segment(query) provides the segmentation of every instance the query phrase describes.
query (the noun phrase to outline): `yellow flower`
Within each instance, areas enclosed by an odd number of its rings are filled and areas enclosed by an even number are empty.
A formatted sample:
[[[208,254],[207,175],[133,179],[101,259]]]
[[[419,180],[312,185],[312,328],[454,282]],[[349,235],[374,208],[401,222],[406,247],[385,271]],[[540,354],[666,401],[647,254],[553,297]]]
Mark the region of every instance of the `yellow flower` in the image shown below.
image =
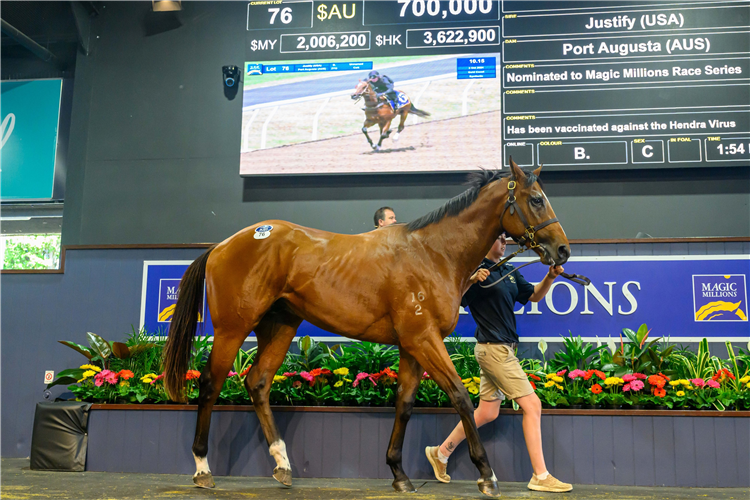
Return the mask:
[[[282,375],[275,375],[273,381],[273,383],[276,383],[285,381],[287,378],[286,376]]]
[[[750,388],[750,382],[748,382],[746,386],[749,390]]]
[[[694,387],[692,385],[688,385],[687,384],[686,389],[690,390],[694,390]]]
[[[334,387],[340,387],[342,386],[344,382],[341,380],[337,381],[334,385]]]
[[[475,385],[471,385],[473,386],[468,387],[468,391],[472,394],[478,394],[479,390],[478,389]]]
[[[469,377],[461,380],[464,385],[471,383],[473,378]]]
[[[345,378],[343,380],[347,382],[353,382],[353,380]]]
[[[681,385],[685,386],[686,387],[690,386],[690,381],[685,379],[680,379],[679,381]]]
[[[747,375],[739,379],[739,382],[743,384],[750,382],[750,375]]]
[[[561,377],[559,376],[556,376],[552,377],[552,380],[559,383],[561,383],[565,380]]]
[[[121,381],[119,384],[119,386],[124,387],[129,387],[129,382],[125,381]]]
[[[548,381],[544,384],[545,389],[546,388],[549,388],[555,386],[555,382],[552,380]]]
[[[624,379],[617,377],[609,377],[605,379],[604,383],[609,386],[616,385],[620,385],[624,383]]]
[[[673,380],[668,383],[672,386],[676,386],[681,385],[681,384],[680,380]]]
[[[549,373],[551,374],[547,374],[546,377],[548,379],[552,379],[557,376],[556,373]]]
[[[345,367],[341,367],[341,368],[336,369],[332,372],[336,375],[338,375],[345,376],[349,374],[349,369]]]
[[[101,371],[101,368],[98,367],[94,365],[88,364],[84,364],[79,367],[80,369],[91,370],[92,370],[97,373]]]
[[[82,374],[83,378],[80,380],[84,380],[91,377],[95,376],[95,375],[97,372],[93,370],[87,370]]]
[[[678,397],[682,397],[685,396],[685,392],[683,391],[677,391],[676,394]]]
[[[560,390],[564,389],[563,388],[561,385],[557,384],[556,383],[556,387]]]
[[[158,375],[154,373],[150,373],[140,378],[141,382],[149,384],[155,379]]]
[[[473,379],[474,383],[479,384],[481,380],[480,379],[479,377],[473,377]]]

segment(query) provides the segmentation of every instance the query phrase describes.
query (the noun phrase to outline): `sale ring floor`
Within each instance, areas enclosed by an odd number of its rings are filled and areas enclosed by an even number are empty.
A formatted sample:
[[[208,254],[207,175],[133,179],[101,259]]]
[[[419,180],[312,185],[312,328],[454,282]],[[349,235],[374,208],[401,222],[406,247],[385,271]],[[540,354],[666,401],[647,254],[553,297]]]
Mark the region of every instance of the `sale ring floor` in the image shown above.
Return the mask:
[[[474,481],[455,481],[448,485],[432,481],[414,480],[417,494],[399,494],[392,489],[389,480],[377,479],[294,479],[294,487],[290,489],[283,488],[271,478],[247,477],[216,477],[217,487],[211,490],[195,488],[189,475],[86,472],[52,472],[30,471],[28,459],[3,458],[0,482],[3,500],[40,499],[99,499],[118,500],[145,499],[228,499],[255,498],[259,500],[284,499],[288,500],[391,499],[426,500],[481,498]],[[617,500],[694,500],[710,498],[716,500],[750,498],[750,488],[687,488],[574,485],[573,492],[562,494],[539,493],[528,490],[525,483],[501,483],[502,498],[547,499],[559,497],[566,500],[592,500],[596,499]]]

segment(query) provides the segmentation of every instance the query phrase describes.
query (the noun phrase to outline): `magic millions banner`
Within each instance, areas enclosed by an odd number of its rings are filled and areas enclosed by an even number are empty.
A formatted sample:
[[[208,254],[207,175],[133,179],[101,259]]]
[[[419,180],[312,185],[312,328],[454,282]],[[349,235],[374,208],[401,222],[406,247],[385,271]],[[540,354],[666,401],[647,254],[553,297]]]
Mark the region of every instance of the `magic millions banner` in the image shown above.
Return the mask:
[[[750,341],[747,280],[750,273],[750,255],[673,256],[650,256],[574,257],[564,266],[567,272],[585,275],[591,279],[591,285],[584,287],[561,278],[555,281],[546,297],[538,303],[516,304],[517,327],[521,341],[559,341],[568,334],[579,335],[590,341],[618,336],[624,327],[635,329],[642,323],[647,323],[653,337],[666,337],[675,342],[697,341],[705,337],[712,341]],[[145,261],[144,266],[141,311],[141,323],[150,333],[167,332],[177,298],[177,286],[190,261]],[[455,331],[465,337],[473,337],[475,326],[469,311],[462,311]],[[342,339],[304,321],[297,333],[301,336],[308,335],[320,339]],[[533,264],[520,271],[532,284],[541,281],[549,268],[540,264]],[[202,334],[213,335],[208,307],[204,298],[201,318]],[[518,267],[530,258],[519,258],[514,261]]]

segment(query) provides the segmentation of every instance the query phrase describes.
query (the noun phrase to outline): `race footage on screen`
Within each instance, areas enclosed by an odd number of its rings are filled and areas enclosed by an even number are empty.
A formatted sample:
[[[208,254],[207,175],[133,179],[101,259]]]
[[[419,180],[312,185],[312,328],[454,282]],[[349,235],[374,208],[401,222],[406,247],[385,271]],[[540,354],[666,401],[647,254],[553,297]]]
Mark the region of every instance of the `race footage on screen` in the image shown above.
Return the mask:
[[[479,165],[489,168],[500,168],[499,149],[501,125],[500,110],[500,82],[495,73],[499,54],[455,55],[306,60],[302,61],[245,62],[240,174],[244,176],[292,174],[463,171],[474,170]],[[395,82],[393,87],[398,93],[393,101],[379,100],[368,115],[379,115],[367,122],[367,133],[373,145],[361,130],[366,125],[367,86],[362,84],[373,70]],[[386,120],[391,115],[390,134],[381,141],[380,125],[372,120]],[[405,115],[403,131],[398,132],[401,116]],[[498,165],[488,165],[488,159],[497,158]]]

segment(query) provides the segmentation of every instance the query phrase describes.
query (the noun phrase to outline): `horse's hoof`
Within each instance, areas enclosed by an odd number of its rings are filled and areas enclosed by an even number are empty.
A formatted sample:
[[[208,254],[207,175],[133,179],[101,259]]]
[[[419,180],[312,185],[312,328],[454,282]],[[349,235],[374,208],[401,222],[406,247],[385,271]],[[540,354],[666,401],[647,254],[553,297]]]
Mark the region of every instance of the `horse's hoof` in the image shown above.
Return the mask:
[[[493,497],[497,497],[501,496],[500,490],[496,480],[493,475],[493,478],[487,479],[480,479],[477,481],[479,490],[482,494],[488,496]]]
[[[213,477],[211,473],[207,471],[201,472],[193,476],[193,480],[195,484],[199,487],[204,488],[215,488],[215,483]]]
[[[379,145],[375,145],[377,146],[374,146],[374,150],[376,151],[380,151],[381,147]]]
[[[292,487],[292,471],[289,469],[285,469],[278,467],[276,467],[273,472],[273,476],[278,482],[287,487]]]
[[[394,142],[398,142],[400,134],[397,132],[393,135],[392,139]]]
[[[409,479],[399,480],[394,480],[392,484],[393,488],[398,492],[407,493],[412,493],[416,492],[416,490]]]

